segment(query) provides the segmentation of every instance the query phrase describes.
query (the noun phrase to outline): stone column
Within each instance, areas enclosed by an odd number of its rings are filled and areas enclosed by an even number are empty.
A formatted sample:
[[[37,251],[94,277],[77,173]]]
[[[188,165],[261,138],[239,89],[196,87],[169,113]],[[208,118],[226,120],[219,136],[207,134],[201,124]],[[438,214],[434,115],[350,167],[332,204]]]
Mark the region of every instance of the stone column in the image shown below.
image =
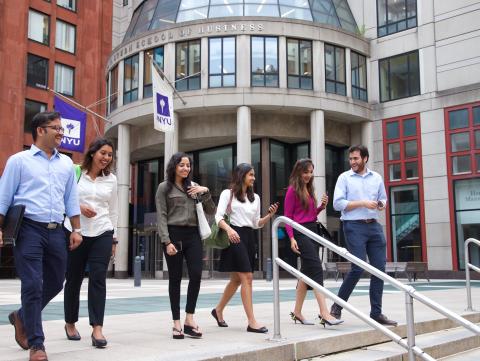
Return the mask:
[[[279,51],[278,58],[279,64],[278,62],[279,80],[279,88],[287,88],[287,57],[286,52],[287,54],[287,48],[286,37],[282,36],[278,38],[278,47]]]
[[[351,50],[350,48],[346,48],[345,53],[345,71],[346,79],[345,77],[346,83],[346,93],[347,97],[352,97],[352,90],[351,83],[352,85],[351,72]]]
[[[127,124],[119,124],[118,129],[117,169],[118,207],[117,240],[119,241],[117,248],[114,278],[128,278],[128,262],[129,240],[129,200],[130,178],[130,126]]]
[[[250,107],[246,106],[240,106],[237,110],[237,164],[244,163],[251,163],[251,111]]]
[[[120,61],[118,65],[118,71],[117,96],[117,109],[121,106],[123,105],[123,90],[124,70],[124,61]]]
[[[144,75],[143,77],[144,71],[144,61],[145,57],[149,58],[145,51],[141,51],[139,54],[139,69],[138,90],[138,98],[139,100],[143,99],[144,95],[143,93],[144,85]],[[151,66],[150,63],[151,63],[149,59],[148,58],[149,61],[147,66]]]
[[[314,185],[315,187],[317,200],[320,200],[322,195],[326,191],[325,168],[325,136],[324,115],[324,111],[320,110],[313,110],[310,115],[311,136],[310,151],[310,155],[314,165]],[[319,219],[322,223],[326,223],[326,212],[324,211],[319,214]],[[334,195],[330,195],[331,198]]]
[[[369,159],[367,165],[367,167],[373,170],[374,170],[374,156],[373,135],[373,129],[372,127],[373,123],[369,121],[368,121],[361,123],[361,136],[362,144],[368,148],[369,152]]]

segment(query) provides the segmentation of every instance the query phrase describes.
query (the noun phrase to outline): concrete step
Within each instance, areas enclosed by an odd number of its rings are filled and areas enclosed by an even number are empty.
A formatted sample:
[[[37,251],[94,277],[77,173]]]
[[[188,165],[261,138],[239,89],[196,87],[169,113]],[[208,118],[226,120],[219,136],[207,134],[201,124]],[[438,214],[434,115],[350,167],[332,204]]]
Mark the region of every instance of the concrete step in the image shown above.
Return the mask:
[[[477,348],[472,350],[466,351],[453,355],[441,358],[438,360],[445,361],[476,361],[480,360],[480,348]]]
[[[448,356],[455,357],[460,357],[461,353],[480,347],[480,336],[473,335],[471,332],[462,327],[443,330],[416,336],[416,345],[432,357],[438,359]],[[381,344],[373,345],[350,351],[324,356],[323,355],[312,358],[308,358],[309,361],[343,361],[347,360],[364,361],[397,361],[408,360],[408,352],[400,346],[393,342],[387,342]],[[464,360],[464,358],[458,358],[457,360]]]

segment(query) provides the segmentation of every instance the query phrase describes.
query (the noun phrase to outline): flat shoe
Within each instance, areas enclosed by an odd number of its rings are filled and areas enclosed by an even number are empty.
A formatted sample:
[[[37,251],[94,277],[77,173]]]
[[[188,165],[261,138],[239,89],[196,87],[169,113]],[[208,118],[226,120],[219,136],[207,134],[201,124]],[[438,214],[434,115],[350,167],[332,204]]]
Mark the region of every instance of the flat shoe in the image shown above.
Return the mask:
[[[193,338],[200,338],[202,337],[202,333],[197,331],[199,330],[198,324],[196,327],[194,327],[184,324],[184,334],[188,335]]]
[[[268,331],[268,329],[264,326],[261,327],[257,329],[255,328],[253,328],[249,326],[247,326],[247,332],[260,333],[267,333]]]
[[[219,327],[228,327],[228,325],[224,320],[222,321],[219,320],[215,307],[213,310],[212,308],[211,314],[215,319],[216,320]]]
[[[67,330],[67,326],[65,325],[64,327],[66,336],[68,340],[77,341],[81,340],[81,337],[77,330],[76,335],[72,335],[74,336],[68,334]]]

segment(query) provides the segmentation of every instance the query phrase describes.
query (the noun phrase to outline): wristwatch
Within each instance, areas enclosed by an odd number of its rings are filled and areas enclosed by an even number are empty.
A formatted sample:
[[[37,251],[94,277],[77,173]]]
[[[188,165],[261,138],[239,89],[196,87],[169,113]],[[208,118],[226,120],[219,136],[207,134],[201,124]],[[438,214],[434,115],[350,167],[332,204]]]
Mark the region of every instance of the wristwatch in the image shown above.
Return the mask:
[[[76,228],[71,232],[77,233],[81,235],[82,235],[82,229],[80,228]]]

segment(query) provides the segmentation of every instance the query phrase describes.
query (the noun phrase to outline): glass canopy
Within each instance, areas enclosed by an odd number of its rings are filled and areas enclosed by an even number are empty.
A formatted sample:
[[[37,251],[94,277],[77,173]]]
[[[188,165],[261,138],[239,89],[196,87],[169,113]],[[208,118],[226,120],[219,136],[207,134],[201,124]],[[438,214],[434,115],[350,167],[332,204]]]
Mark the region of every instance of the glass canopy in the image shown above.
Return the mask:
[[[310,21],[317,23],[331,25],[352,32],[357,32],[357,25],[346,0],[144,0],[135,10],[123,41],[140,34],[152,30],[166,28],[175,23],[212,18],[225,17],[256,16],[289,18]]]

